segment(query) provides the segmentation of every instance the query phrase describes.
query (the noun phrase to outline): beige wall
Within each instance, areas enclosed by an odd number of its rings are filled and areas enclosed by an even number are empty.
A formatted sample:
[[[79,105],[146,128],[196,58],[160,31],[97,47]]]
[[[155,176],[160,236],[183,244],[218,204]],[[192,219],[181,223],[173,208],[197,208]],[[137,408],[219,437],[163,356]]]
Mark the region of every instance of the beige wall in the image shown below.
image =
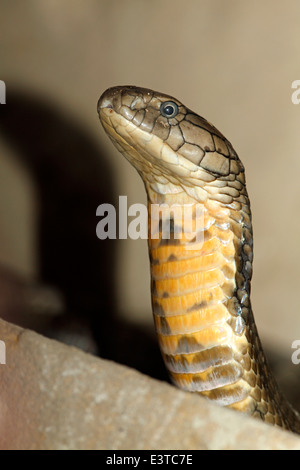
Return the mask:
[[[291,103],[291,82],[299,78],[300,36],[299,24],[300,2],[291,0],[281,2],[270,0],[186,0],[83,0],[2,0],[0,7],[0,78],[7,83],[7,107],[10,107],[10,92],[12,88],[47,100],[67,118],[72,118],[99,147],[99,159],[102,151],[114,172],[115,195],[128,195],[130,203],[146,201],[143,186],[136,173],[112,146],[99,125],[96,112],[96,103],[99,96],[107,87],[119,84],[133,84],[159,90],[175,96],[216,125],[234,145],[245,165],[254,221],[255,247],[254,279],[252,287],[254,311],[262,338],[270,342],[276,341],[288,356],[292,339],[300,338],[299,292],[300,266],[300,190],[299,183],[300,161],[300,107]],[[35,187],[28,172],[18,157],[16,149],[5,141],[0,132],[0,262],[32,277],[39,267],[35,249],[37,206]],[[130,315],[138,321],[152,322],[150,301],[148,257],[145,241],[119,241],[119,257],[116,268],[118,306],[123,315]],[[94,217],[96,206],[90,210]],[[24,126],[32,124],[25,119]]]

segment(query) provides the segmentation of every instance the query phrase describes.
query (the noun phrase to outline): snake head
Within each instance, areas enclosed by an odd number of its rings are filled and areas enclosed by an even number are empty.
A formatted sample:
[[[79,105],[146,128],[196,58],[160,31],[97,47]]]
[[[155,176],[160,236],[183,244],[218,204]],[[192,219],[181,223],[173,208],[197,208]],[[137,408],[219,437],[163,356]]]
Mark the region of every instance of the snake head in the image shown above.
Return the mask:
[[[148,89],[131,86],[118,86],[107,89],[98,100],[98,111],[101,123],[116,147],[136,168],[141,175],[144,181],[156,186],[158,190],[165,185],[180,185],[186,188],[197,187],[203,189],[198,191],[200,199],[206,198],[208,193],[215,193],[216,182],[232,181],[239,180],[239,184],[244,184],[244,169],[242,164],[229,141],[209,122],[189,109],[174,97]],[[223,196],[224,202],[230,202],[228,197]]]

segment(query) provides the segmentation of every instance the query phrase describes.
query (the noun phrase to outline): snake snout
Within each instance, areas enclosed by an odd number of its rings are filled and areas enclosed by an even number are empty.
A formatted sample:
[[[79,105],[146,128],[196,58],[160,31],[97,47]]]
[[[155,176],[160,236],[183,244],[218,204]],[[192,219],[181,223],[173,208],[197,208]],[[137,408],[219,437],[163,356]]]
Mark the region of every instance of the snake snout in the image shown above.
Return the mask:
[[[101,109],[106,108],[114,108],[115,100],[116,102],[116,97],[118,94],[118,88],[120,87],[112,87],[103,92],[98,101],[97,108],[98,113],[99,115]]]

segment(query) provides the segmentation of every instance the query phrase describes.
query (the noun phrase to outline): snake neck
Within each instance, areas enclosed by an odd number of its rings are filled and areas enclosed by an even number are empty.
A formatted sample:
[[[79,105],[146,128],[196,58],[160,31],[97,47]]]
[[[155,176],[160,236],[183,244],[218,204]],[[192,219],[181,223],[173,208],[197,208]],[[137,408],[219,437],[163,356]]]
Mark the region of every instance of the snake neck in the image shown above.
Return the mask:
[[[161,195],[146,186],[149,205],[149,250],[151,269],[151,285],[153,314],[161,351],[172,381],[179,387],[185,390],[198,393],[221,405],[236,409],[291,430],[300,432],[298,417],[280,393],[267,364],[256,329],[250,303],[250,284],[252,273],[252,230],[249,204],[232,204],[228,207],[220,202],[208,199],[201,204],[184,191]],[[170,234],[163,224],[170,221]],[[162,206],[162,211],[157,216],[157,208]]]

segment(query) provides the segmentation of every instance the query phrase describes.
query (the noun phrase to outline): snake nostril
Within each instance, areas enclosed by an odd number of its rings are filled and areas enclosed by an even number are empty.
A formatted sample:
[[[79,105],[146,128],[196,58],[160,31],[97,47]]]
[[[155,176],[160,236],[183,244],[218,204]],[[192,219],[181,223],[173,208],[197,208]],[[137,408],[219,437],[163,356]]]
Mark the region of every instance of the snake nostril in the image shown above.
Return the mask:
[[[99,114],[100,110],[104,108],[113,109],[113,106],[111,100],[108,98],[104,98],[106,97],[101,96],[99,100],[97,106],[97,110]]]

